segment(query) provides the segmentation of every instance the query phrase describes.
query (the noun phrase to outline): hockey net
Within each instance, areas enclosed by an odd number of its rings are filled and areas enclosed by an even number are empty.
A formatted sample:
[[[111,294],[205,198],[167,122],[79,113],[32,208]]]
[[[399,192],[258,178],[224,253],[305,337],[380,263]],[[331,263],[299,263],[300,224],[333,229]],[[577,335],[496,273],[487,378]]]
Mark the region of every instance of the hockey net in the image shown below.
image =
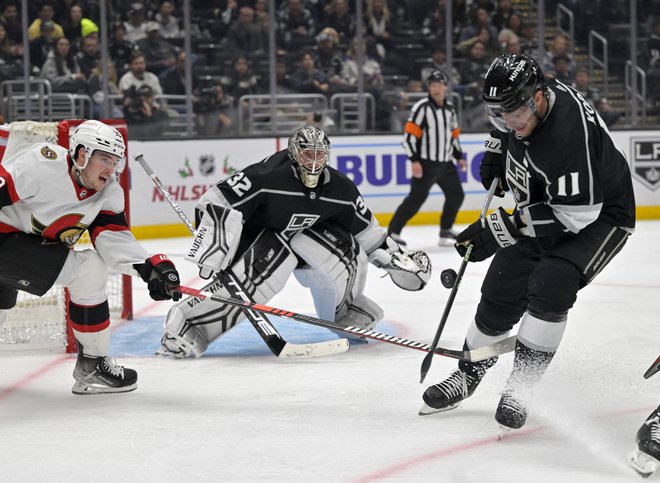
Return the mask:
[[[54,286],[41,298],[19,290],[17,304],[9,313],[4,323],[0,325],[0,352],[20,350],[65,350],[69,352],[76,352],[76,346],[67,312],[68,291],[62,287]],[[83,120],[70,120],[57,122],[44,122],[22,121],[0,126],[0,159],[5,159],[37,143],[48,142],[69,148],[69,132]],[[110,273],[106,288],[112,321],[132,318],[131,277],[116,273]],[[130,223],[128,180],[128,166],[118,179],[124,190],[126,219]],[[127,144],[127,130],[124,121],[103,121],[118,128]],[[79,240],[74,249],[92,248],[88,234]]]

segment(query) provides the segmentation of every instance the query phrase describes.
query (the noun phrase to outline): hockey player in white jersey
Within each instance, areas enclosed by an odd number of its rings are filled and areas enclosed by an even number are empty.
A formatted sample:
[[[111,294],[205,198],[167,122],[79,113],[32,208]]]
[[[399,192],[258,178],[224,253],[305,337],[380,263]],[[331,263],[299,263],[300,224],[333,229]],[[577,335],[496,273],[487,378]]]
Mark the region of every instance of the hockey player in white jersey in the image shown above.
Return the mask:
[[[635,226],[635,203],[631,176],[626,158],[614,143],[603,121],[578,91],[556,80],[546,80],[537,62],[526,55],[504,54],[493,61],[486,76],[482,95],[489,118],[495,127],[480,169],[482,181],[487,188],[495,178],[499,179],[499,195],[510,188],[516,203],[513,215],[500,208],[487,216],[484,224],[478,220],[458,235],[456,248],[463,257],[472,244],[469,261],[478,262],[493,257],[481,289],[481,298],[465,339],[465,348],[474,349],[506,338],[513,326],[519,323],[513,368],[496,409],[495,418],[505,429],[517,429],[525,424],[533,388],[539,382],[558,349],[568,320],[568,313],[577,299],[577,292],[590,283],[623,247]],[[487,371],[498,358],[475,363],[460,361],[457,369],[447,379],[425,390],[421,415],[453,408],[472,395]]]
[[[40,296],[56,284],[68,288],[70,295],[68,310],[78,348],[78,356],[73,375],[75,383],[71,391],[75,394],[111,393],[133,391],[137,386],[137,374],[135,370],[120,366],[108,355],[110,314],[106,293],[107,266],[121,273],[140,277],[147,283],[151,297],[156,300],[179,299],[182,295],[174,289],[180,284],[178,274],[172,262],[164,255],[149,256],[129,230],[124,213],[124,193],[114,177],[125,167],[125,142],[116,129],[101,122],[89,120],[82,123],[71,133],[69,152],[57,144],[39,143],[4,160],[0,166],[0,320],[4,321],[8,312],[16,303],[18,289]],[[73,245],[87,229],[95,249],[73,250]]]
[[[197,231],[186,259],[199,265],[201,277],[208,278],[214,271],[231,270],[256,303],[266,303],[283,288],[292,273],[302,285],[310,289],[318,316],[345,326],[371,327],[383,317],[382,309],[364,294],[368,260],[387,271],[395,284],[406,290],[421,290],[429,280],[431,269],[430,261],[424,252],[411,252],[398,244],[381,228],[350,179],[327,164],[330,151],[330,142],[322,130],[308,126],[300,129],[289,139],[288,147],[214,185],[201,198],[196,211]],[[245,318],[238,307],[219,304],[213,300],[190,297],[174,305],[167,315],[160,354],[178,358],[203,355],[210,343]],[[205,289],[226,296],[226,290],[215,277]]]

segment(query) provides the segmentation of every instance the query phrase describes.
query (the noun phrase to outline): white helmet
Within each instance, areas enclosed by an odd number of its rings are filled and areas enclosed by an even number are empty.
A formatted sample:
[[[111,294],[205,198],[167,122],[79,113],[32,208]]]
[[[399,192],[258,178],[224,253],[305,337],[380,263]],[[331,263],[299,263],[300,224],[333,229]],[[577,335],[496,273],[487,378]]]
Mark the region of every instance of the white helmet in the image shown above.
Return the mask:
[[[87,120],[78,125],[70,136],[69,149],[69,154],[73,160],[79,146],[84,147],[86,152],[83,166],[76,164],[79,169],[85,169],[94,151],[99,150],[120,157],[114,172],[121,173],[125,166],[125,145],[123,137],[119,131],[113,127],[96,120]]]
[[[318,183],[319,178],[327,163],[330,151],[330,143],[325,132],[318,128],[311,126],[305,126],[294,133],[289,140],[288,145],[289,154],[292,160],[296,163],[303,182],[308,188],[314,188]]]

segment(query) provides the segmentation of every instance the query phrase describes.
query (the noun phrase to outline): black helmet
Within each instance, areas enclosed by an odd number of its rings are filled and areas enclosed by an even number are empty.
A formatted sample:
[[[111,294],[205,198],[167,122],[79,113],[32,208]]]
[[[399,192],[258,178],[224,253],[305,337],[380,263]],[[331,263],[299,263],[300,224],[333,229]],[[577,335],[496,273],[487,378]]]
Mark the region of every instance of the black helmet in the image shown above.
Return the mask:
[[[499,129],[505,131],[501,122],[501,114],[513,111],[529,102],[532,109],[536,110],[533,100],[535,93],[539,90],[545,90],[545,80],[539,64],[529,56],[522,54],[512,54],[508,53],[500,56],[495,59],[487,72],[482,94],[482,98],[486,106],[487,113],[492,123]]]
[[[434,69],[429,75],[427,79],[427,85],[432,83],[433,82],[441,82],[445,84],[446,86],[449,83],[447,74],[443,71],[438,69]]]

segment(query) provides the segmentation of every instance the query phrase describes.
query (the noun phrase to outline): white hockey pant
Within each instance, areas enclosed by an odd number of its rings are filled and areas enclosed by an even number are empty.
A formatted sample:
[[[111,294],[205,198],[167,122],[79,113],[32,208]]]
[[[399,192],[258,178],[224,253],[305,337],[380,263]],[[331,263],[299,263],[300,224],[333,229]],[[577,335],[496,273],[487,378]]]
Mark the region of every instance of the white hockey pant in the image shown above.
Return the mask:
[[[201,356],[206,350],[209,344],[231,328],[245,319],[244,311],[238,307],[219,303],[212,300],[193,297],[189,297],[173,305],[166,317],[163,344],[169,351],[180,356]],[[290,248],[282,239],[271,231],[263,231],[241,257],[233,264],[231,268],[236,277],[244,286],[246,291],[256,303],[265,304],[275,295],[281,291],[297,264],[297,260]],[[215,277],[203,290],[212,292],[230,298],[230,294]]]
[[[85,250],[70,250],[64,265],[56,280],[54,285],[61,285],[69,289],[71,302],[81,306],[95,306],[107,301],[106,288],[108,273],[106,264],[95,250],[87,249]],[[99,357],[107,355],[109,350],[109,326],[101,330],[92,332],[82,332],[74,329],[73,332],[76,339],[83,346],[85,355]]]
[[[306,266],[295,271],[295,275],[300,284],[310,289],[318,317],[324,319],[334,321],[344,326],[357,326],[363,328],[370,328],[383,317],[383,311],[378,305],[363,294],[365,286],[368,266],[368,257],[352,235],[337,227],[322,225],[296,234],[291,240],[291,246],[294,252],[305,261]]]

